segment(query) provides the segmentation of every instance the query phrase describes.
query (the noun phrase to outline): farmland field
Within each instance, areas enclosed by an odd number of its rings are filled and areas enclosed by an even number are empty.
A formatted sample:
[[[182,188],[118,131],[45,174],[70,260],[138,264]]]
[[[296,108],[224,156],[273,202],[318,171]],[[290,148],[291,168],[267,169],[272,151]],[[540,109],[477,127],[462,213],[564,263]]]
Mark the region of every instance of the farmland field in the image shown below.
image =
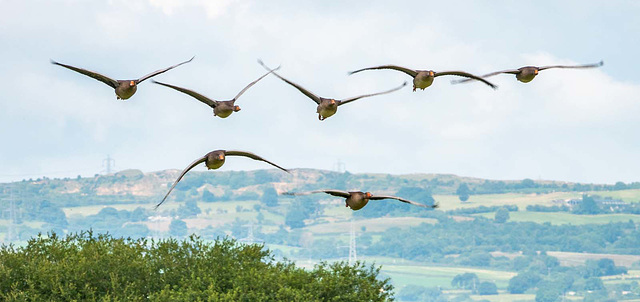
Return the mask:
[[[509,213],[509,221],[544,223],[548,222],[555,225],[566,224],[578,225],[587,224],[605,224],[611,222],[628,222],[630,219],[636,223],[640,222],[640,215],[628,214],[612,214],[590,215],[580,215],[563,212],[540,212],[518,211]],[[495,215],[494,211],[489,213],[476,214],[473,216],[480,216],[493,219]]]

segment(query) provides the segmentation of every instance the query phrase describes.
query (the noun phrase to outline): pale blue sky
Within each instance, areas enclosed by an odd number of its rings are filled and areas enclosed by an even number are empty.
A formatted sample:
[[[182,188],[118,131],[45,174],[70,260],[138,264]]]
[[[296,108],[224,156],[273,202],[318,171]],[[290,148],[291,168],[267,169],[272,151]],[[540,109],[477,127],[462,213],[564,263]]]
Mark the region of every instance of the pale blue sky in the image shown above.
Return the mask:
[[[101,161],[109,154],[116,159],[116,169],[137,168],[147,172],[173,168],[181,169],[195,158],[215,149],[241,149],[255,152],[285,167],[330,169],[339,158],[350,172],[407,173],[445,173],[496,179],[534,178],[588,182],[640,181],[640,80],[637,61],[640,5],[637,1],[609,1],[597,3],[586,1],[406,1],[390,5],[388,1],[202,1],[139,0],[85,1],[24,1],[0,0],[0,53],[5,60],[0,67],[0,182],[40,177],[89,176],[102,171]],[[479,74],[527,65],[606,63],[600,70],[545,70],[533,82],[523,85],[507,74],[490,78],[499,88],[496,92],[481,84],[451,85],[448,77],[437,78],[432,87],[413,93],[409,87],[392,94],[361,100],[341,107],[336,115],[322,122],[317,120],[314,103],[276,77],[268,77],[246,92],[237,103],[244,109],[226,119],[215,118],[206,106],[175,91],[145,81],[129,101],[116,101],[113,90],[102,83],[49,63],[50,59],[99,72],[118,79],[135,78],[194,56],[193,62],[158,76],[157,80],[189,88],[216,99],[228,99],[265,71],[255,61],[259,57],[271,66],[282,65],[280,74],[322,96],[342,98],[389,89],[412,79],[395,71],[369,71],[347,77],[348,70],[383,64],[396,64],[416,69],[461,70]],[[234,170],[269,168],[248,159],[230,159],[223,169]]]

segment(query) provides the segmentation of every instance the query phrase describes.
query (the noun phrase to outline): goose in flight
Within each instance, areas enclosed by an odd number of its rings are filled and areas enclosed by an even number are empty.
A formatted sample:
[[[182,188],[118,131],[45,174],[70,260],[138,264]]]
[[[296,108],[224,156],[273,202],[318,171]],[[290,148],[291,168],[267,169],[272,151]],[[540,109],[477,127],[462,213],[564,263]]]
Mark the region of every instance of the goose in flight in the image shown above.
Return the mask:
[[[288,173],[291,173],[286,169],[281,167],[255,154],[250,152],[229,150],[214,150],[201,157],[197,159],[184,169],[169,190],[164,197],[162,201],[155,206],[156,209],[165,201],[171,192],[182,178],[184,177],[184,175],[196,166],[202,163],[204,163],[209,170],[213,169],[217,169],[221,167],[225,162],[227,156],[242,156],[250,158],[256,160],[265,162],[275,167]]]
[[[503,73],[508,74],[514,74],[517,80],[524,83],[527,83],[531,81],[537,76],[540,71],[553,68],[590,68],[599,67],[603,65],[603,61],[594,64],[576,65],[556,65],[539,67],[533,66],[527,66],[516,69],[498,71],[483,75],[482,78],[490,77],[496,75]],[[469,80],[464,78],[463,80],[455,80],[451,82],[455,84],[466,82]]]
[[[115,93],[118,100],[127,100],[136,93],[137,85],[147,79],[177,67],[181,65],[192,61],[194,57],[191,58],[191,59],[169,67],[152,72],[138,79],[130,80],[116,80],[95,72],[88,70],[64,64],[51,60],[52,64],[61,66],[77,72],[95,79],[102,82],[115,89]]]
[[[278,67],[272,70],[271,70],[254,81],[250,83],[237,94],[233,99],[224,101],[220,101],[211,99],[200,94],[194,91],[184,88],[152,80],[154,83],[168,87],[176,90],[186,94],[196,99],[209,106],[213,109],[214,116],[217,116],[221,118],[225,118],[232,114],[233,112],[237,112],[241,110],[240,106],[234,104],[240,96],[247,90],[263,78],[275,70],[279,69],[281,67]]]
[[[365,68],[349,72],[349,75],[367,70],[384,69],[390,69],[400,71],[412,77],[413,79],[413,91],[419,88],[423,90],[428,87],[431,86],[435,78],[440,76],[451,75],[464,77],[475,80],[481,81],[496,90],[497,86],[482,78],[466,72],[460,71],[450,71],[436,72],[432,70],[416,70],[394,65],[383,65],[380,66]]]
[[[334,99],[321,97],[316,95],[299,85],[288,80],[273,72],[273,74],[279,78],[297,89],[312,100],[318,105],[317,107],[318,119],[322,121],[332,116],[336,113],[339,106],[349,103],[362,98],[385,94],[398,90],[405,86],[408,83],[404,82],[401,86],[386,91],[349,98],[341,100]],[[268,70],[270,70],[261,60],[257,61],[264,67]]]
[[[426,205],[398,197],[394,196],[382,195],[374,195],[369,192],[354,191],[350,192],[338,190],[314,190],[316,191],[300,192],[285,192],[280,194],[285,195],[290,195],[294,196],[307,195],[318,193],[325,193],[333,196],[346,198],[345,202],[347,202],[345,206],[350,208],[355,211],[360,209],[364,207],[370,200],[374,200],[393,199],[410,204],[426,208],[437,208],[439,204],[435,203],[432,205]]]

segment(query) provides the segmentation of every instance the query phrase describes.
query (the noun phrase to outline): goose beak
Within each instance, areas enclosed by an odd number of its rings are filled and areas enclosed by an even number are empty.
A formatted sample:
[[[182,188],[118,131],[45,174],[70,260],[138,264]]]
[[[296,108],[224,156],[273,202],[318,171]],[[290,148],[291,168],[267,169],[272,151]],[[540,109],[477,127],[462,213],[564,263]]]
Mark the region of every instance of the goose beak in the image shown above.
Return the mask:
[[[435,74],[433,71],[430,71],[429,74],[429,76],[433,77]]]
[[[218,157],[219,160],[224,160],[224,157],[221,153]]]
[[[366,192],[365,194],[366,198],[371,198],[372,194],[370,192]]]
[[[131,80],[133,81],[130,81],[130,86],[135,86],[135,81]]]
[[[332,104],[330,105],[335,105],[336,103],[336,101],[332,99],[330,103]]]

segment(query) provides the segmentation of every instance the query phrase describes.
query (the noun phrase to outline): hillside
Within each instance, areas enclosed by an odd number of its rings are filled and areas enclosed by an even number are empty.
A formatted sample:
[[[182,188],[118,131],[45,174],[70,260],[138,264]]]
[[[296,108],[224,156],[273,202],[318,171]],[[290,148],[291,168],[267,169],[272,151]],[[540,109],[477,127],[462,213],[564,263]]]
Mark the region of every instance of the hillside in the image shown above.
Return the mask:
[[[231,235],[242,242],[262,242],[278,257],[293,259],[301,267],[311,267],[321,259],[332,260],[348,259],[351,229],[356,237],[358,259],[383,265],[382,276],[391,277],[401,300],[429,294],[445,297],[479,298],[478,291],[456,281],[474,275],[478,282],[494,283],[502,301],[532,299],[545,282],[559,278],[573,278],[567,289],[576,293],[576,298],[589,296],[585,283],[590,278],[601,280],[608,292],[619,291],[621,284],[633,289],[640,253],[640,232],[636,229],[640,219],[640,191],[638,183],[609,185],[525,180],[499,181],[435,174],[392,175],[339,173],[330,171],[300,169],[288,174],[275,170],[239,171],[194,171],[188,174],[158,211],[153,209],[179,174],[179,169],[147,173],[131,170],[88,178],[58,179],[43,178],[0,185],[2,216],[0,220],[0,241],[21,244],[40,232],[72,233],[90,229],[95,232],[127,237],[182,237],[194,232],[208,241]],[[352,211],[344,207],[344,200],[321,194],[293,198],[277,194],[286,191],[312,190],[321,188],[370,191],[377,193],[397,195],[427,204],[436,202],[441,206],[436,210],[428,210],[394,201],[371,202],[361,211]],[[536,275],[522,291],[511,284],[526,273]]]
[[[619,197],[628,201],[637,200],[637,194],[612,194],[613,191],[640,189],[640,183],[607,185],[601,184],[584,184],[554,181],[514,180],[490,180],[458,176],[449,174],[413,174],[401,175],[379,174],[352,174],[348,172],[341,173],[323,170],[295,169],[289,174],[274,170],[236,171],[190,171],[177,187],[174,198],[178,200],[189,198],[183,196],[187,191],[191,197],[207,191],[221,200],[244,200],[260,195],[265,185],[272,186],[278,191],[301,190],[325,188],[356,190],[367,190],[380,193],[395,193],[404,188],[419,188],[435,195],[455,195],[461,184],[468,186],[470,195],[517,193],[525,195],[512,195],[518,200],[529,199],[531,193],[554,193],[558,195],[535,198],[545,200],[549,198],[559,199],[580,196],[575,194],[563,194],[559,192],[578,193],[594,191],[603,192],[603,196]],[[138,170],[126,170],[110,175],[97,175],[93,177],[56,179],[42,178],[25,180],[18,182],[0,184],[0,198],[7,199],[13,194],[22,198],[43,198],[55,202],[63,198],[65,204],[91,204],[90,200],[106,203],[145,202],[162,197],[179,174],[181,170],[172,169],[155,172],[143,173]],[[477,201],[485,202],[495,200],[495,196],[487,198],[478,197]]]

